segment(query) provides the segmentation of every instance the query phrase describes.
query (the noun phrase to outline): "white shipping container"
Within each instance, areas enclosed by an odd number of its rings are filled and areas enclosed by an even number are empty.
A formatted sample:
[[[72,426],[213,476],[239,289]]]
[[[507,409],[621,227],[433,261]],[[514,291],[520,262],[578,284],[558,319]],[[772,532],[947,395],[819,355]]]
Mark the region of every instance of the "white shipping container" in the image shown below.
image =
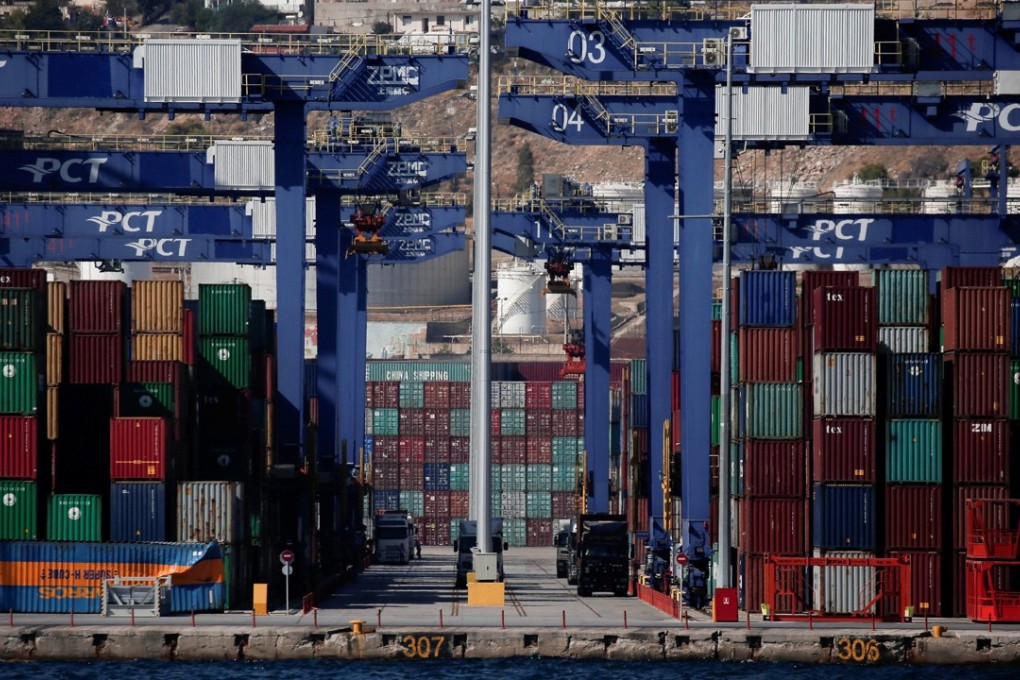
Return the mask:
[[[746,93],[739,87],[733,88],[732,105],[732,137],[734,141],[749,140],[805,140],[811,137],[809,126],[809,87],[789,87],[785,91],[779,87],[749,87]],[[725,139],[726,90],[725,86],[717,86],[715,96],[716,123],[715,140],[720,141]]]
[[[876,355],[870,353],[848,352],[834,352],[832,353],[815,353],[813,357],[813,408],[815,416],[833,416],[874,417],[876,413]]]
[[[812,606],[828,614],[850,614],[862,609],[872,598],[877,589],[875,568],[859,566],[827,566],[823,567],[812,567]],[[828,551],[814,550],[814,557],[843,558],[875,558],[875,553],[863,551]]]
[[[500,512],[501,516],[505,519],[510,518],[525,518],[526,514],[526,492],[522,491],[506,491],[501,493]]]
[[[909,326],[879,326],[878,349],[879,353],[892,353],[896,354],[911,353],[927,353],[929,349],[929,333],[927,327]]]
[[[207,150],[207,163],[214,165],[214,184],[217,189],[271,190],[275,187],[274,154],[273,142],[268,141],[248,141],[218,140]]]
[[[855,4],[835,4],[811,5],[771,3],[751,6],[751,48],[749,73],[871,73],[875,64],[875,9],[873,5]]]
[[[144,101],[149,102],[180,102],[235,103],[241,100],[241,44],[240,40],[151,39],[144,42],[134,53],[134,65],[143,69]]]
[[[181,542],[204,542],[239,543],[245,540],[244,519],[244,488],[241,482],[215,481],[194,481],[178,483],[178,523],[177,540]]]

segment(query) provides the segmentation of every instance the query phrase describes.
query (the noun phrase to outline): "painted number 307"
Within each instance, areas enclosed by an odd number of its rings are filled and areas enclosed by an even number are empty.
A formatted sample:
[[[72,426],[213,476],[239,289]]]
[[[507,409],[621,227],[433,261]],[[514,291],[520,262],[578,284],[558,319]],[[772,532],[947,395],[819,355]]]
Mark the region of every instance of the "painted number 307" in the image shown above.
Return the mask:
[[[598,64],[604,61],[606,54],[604,46],[606,36],[600,31],[594,31],[590,33],[583,31],[575,30],[569,35],[567,47],[567,58],[574,63],[581,63],[587,61],[593,64]]]
[[[844,637],[837,640],[838,658],[843,661],[864,662],[876,662],[880,660],[881,656],[881,645],[874,639],[865,640],[861,639],[853,639]]]
[[[405,635],[402,640],[403,644],[403,653],[405,657],[410,658],[424,659],[431,658],[439,658],[444,648],[445,636],[439,635],[434,636],[418,635]]]

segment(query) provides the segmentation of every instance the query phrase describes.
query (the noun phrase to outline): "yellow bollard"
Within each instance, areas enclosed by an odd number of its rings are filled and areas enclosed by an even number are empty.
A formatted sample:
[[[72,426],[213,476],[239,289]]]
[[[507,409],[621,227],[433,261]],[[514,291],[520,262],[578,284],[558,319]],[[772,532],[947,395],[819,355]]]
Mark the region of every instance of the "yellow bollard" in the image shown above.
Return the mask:
[[[946,626],[937,625],[932,628],[932,633],[933,637],[938,638],[943,638],[947,630]]]
[[[268,615],[268,584],[262,583],[255,583],[253,586],[253,615]]]
[[[352,634],[359,635],[363,633],[363,628],[364,620],[350,620],[352,630]]]

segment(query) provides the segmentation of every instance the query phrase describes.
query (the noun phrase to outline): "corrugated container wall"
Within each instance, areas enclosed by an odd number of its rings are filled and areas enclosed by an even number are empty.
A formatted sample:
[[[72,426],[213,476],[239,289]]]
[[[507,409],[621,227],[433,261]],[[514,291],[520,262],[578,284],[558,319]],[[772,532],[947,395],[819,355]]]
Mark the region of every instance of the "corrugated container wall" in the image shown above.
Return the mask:
[[[184,361],[184,351],[183,336],[179,334],[155,333],[137,333],[131,336],[131,359],[141,361]]]
[[[246,337],[208,336],[199,339],[202,372],[200,376],[200,382],[208,386],[231,386],[238,389],[247,389],[250,384],[251,371],[249,342]]]
[[[797,382],[797,360],[800,354],[798,341],[799,333],[793,328],[761,328],[741,327],[738,332],[739,346],[738,378],[739,382]]]
[[[243,484],[236,482],[192,481],[180,483],[178,487],[178,540],[187,541],[237,543],[244,540],[244,501]]]
[[[750,72],[757,73],[871,73],[875,64],[875,9],[873,5],[854,4],[802,5],[786,5],[772,6],[761,4],[751,6],[751,26],[752,34]],[[789,36],[798,36],[798,40],[791,40]]]
[[[924,270],[908,270],[886,269],[873,271],[874,282],[878,297],[878,322],[880,326],[921,326],[927,324],[929,315],[928,272]]]
[[[172,471],[172,462],[167,459],[167,429],[166,420],[162,418],[133,418],[111,418],[110,423],[110,477],[115,480],[165,480]]]
[[[97,280],[85,281],[75,280],[70,282],[69,315],[70,319],[69,330],[73,333],[118,333],[122,332],[126,285],[122,282]]]
[[[1004,353],[976,352],[971,353],[953,352],[944,355],[947,371],[951,375],[952,395],[952,416],[957,417],[972,417],[1005,418],[1008,414],[1009,382],[1009,356]]]
[[[751,86],[745,89],[734,89],[732,100],[732,115],[733,123],[731,132],[733,141],[748,140],[807,140],[811,135],[809,121],[810,87],[794,87],[784,88]],[[724,86],[717,86],[715,92],[716,111],[721,112],[725,111],[727,92]],[[720,114],[716,126],[715,139],[720,142],[726,135],[724,116]]]
[[[123,374],[123,338],[117,333],[93,334],[71,333],[69,340],[70,359],[68,363],[69,381],[73,384],[117,384],[121,382]]]
[[[178,334],[183,333],[184,288],[183,281],[163,280],[142,280],[135,282],[131,292],[131,315],[132,331],[138,333],[161,333]]]
[[[741,550],[750,553],[784,555],[802,555],[806,548],[806,502],[800,499],[744,498],[739,501],[740,508],[739,515],[739,546]]]
[[[1010,484],[1010,468],[1013,463],[1010,459],[1010,430],[1009,421],[1002,419],[977,420],[973,419],[957,419],[952,422],[953,436],[952,469],[953,481],[959,483]]]
[[[0,413],[34,415],[37,409],[38,380],[35,355],[31,353],[5,352],[0,352]]]
[[[938,552],[924,551],[894,551],[889,552],[890,557],[906,557],[910,560],[911,570],[911,592],[915,610],[915,616],[924,615],[935,617],[943,616],[942,593],[942,554]]]
[[[35,417],[11,415],[0,415],[0,478],[11,479],[37,479],[38,454],[38,423]]]
[[[168,539],[166,517],[166,488],[164,482],[130,481],[112,482],[110,492],[110,540],[124,542],[163,542]]]
[[[813,588],[813,607],[827,614],[849,614],[859,612],[867,606],[871,595],[876,589],[876,567],[839,565],[837,566],[816,566],[811,568]],[[863,559],[875,557],[874,552],[856,551],[816,551],[814,556],[835,559]]]
[[[102,500],[99,495],[81,494],[52,494],[49,500],[47,518],[47,539],[59,541],[102,541]]]
[[[200,336],[243,336],[249,333],[249,316],[251,297],[251,288],[246,284],[199,284],[198,332]]]
[[[876,356],[870,353],[852,352],[814,354],[813,361],[813,393],[814,415],[819,416],[840,416],[873,417],[876,413]]]
[[[879,353],[886,354],[927,353],[930,349],[930,338],[928,328],[917,326],[879,326],[878,331],[878,340],[877,349]]]
[[[801,385],[794,383],[751,383],[740,385],[738,409],[743,422],[738,421],[737,432],[747,438],[764,439],[799,439],[803,433],[802,420],[803,416],[802,393]]]
[[[38,493],[37,484],[33,481],[12,480],[0,479],[0,541],[21,540],[36,540],[38,531]]]
[[[38,343],[40,332],[42,310],[38,291],[26,288],[0,288],[0,350],[32,351]]]
[[[942,292],[943,351],[965,350],[970,351],[1009,351],[1010,292],[1005,287],[957,287]]]
[[[785,441],[779,440],[748,440],[743,442],[742,487],[744,493],[750,496],[805,498],[807,493],[806,474],[806,455],[804,442],[800,440]]]
[[[47,306],[47,327],[46,331],[52,333],[64,333],[66,322],[67,292],[68,288],[66,283],[61,281],[53,281],[46,284]]]
[[[896,354],[881,358],[885,368],[884,374],[885,384],[885,416],[891,418],[937,418],[942,414],[941,399],[943,386],[941,357],[937,354]]]
[[[741,272],[738,285],[739,293],[739,324],[743,326],[772,327],[794,327],[796,318],[796,272],[757,270]]]
[[[813,498],[812,511],[813,523],[812,540],[814,547],[829,550],[851,549],[856,550],[876,550],[876,532],[875,487],[870,485],[840,485],[816,484],[813,488]]]
[[[884,529],[884,541],[885,549],[940,550],[942,546],[942,486],[933,484],[890,484],[885,488]]]
[[[456,382],[470,382],[471,376],[470,362],[397,361],[381,360],[383,361],[368,361],[366,368],[366,379],[375,382],[390,382],[409,381],[428,382],[433,381]],[[395,402],[391,407],[397,407]]]
[[[830,419],[816,418],[813,422],[813,436],[811,440],[813,455],[812,475],[815,482],[822,482],[872,483],[876,481],[877,455],[877,443],[876,422],[872,419]]]
[[[875,352],[877,347],[877,296],[874,288],[856,287],[826,287],[814,289],[812,310],[813,338],[812,352],[846,351],[851,352]]]
[[[207,153],[207,160],[214,165],[214,183],[217,189],[232,189],[261,190],[272,189],[275,185],[275,175],[273,143],[269,141],[247,140],[216,140]],[[247,206],[258,205],[259,201],[253,201]]]
[[[59,386],[63,381],[64,349],[64,343],[65,335],[57,333],[46,333],[46,350],[45,354],[46,364],[45,380],[47,386]]]
[[[32,288],[40,291],[45,290],[47,283],[47,270],[40,268],[0,268],[0,287],[7,288]]]
[[[943,456],[943,446],[941,421],[933,420],[904,419],[886,421],[886,481],[906,483],[938,483],[942,482]]]
[[[1003,270],[998,267],[969,267],[954,266],[942,268],[938,276],[942,293],[954,287],[990,287],[1001,286],[1003,282]]]
[[[813,304],[815,290],[824,287],[837,287],[841,288],[858,286],[860,277],[857,271],[842,271],[810,270],[802,273],[801,294],[801,318],[804,325],[810,325],[814,317]],[[803,349],[803,353],[810,353],[815,350],[808,346]]]
[[[135,66],[143,69],[145,102],[195,102],[212,103],[239,102],[241,94],[241,40],[191,40],[150,39],[145,41],[142,47],[136,48],[134,55]]]

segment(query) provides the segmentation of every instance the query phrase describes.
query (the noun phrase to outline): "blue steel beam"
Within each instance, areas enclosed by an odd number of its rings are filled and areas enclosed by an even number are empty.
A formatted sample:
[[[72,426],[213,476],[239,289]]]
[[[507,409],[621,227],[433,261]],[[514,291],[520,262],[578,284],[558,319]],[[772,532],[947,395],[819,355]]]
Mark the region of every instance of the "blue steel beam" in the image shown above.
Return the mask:
[[[245,204],[173,203],[120,203],[98,204],[62,203],[22,203],[0,203],[0,234],[6,237],[39,236],[86,237],[107,236],[127,236],[135,238],[163,239],[196,236],[213,236],[249,239],[253,238],[252,216],[245,214]]]
[[[327,153],[309,152],[309,185],[313,188],[332,186],[350,193],[383,193],[425,187],[462,176],[467,172],[466,154],[462,152],[441,153],[397,151],[387,152],[378,160],[373,160],[375,154],[370,149],[360,153],[347,152]]]
[[[339,417],[343,414],[342,405],[356,408],[358,404],[344,404],[341,394],[343,384],[339,364],[343,354],[337,345],[341,336],[338,314],[339,292],[343,283],[342,267],[347,244],[341,245],[342,233],[350,242],[351,236],[348,230],[340,228],[340,192],[333,190],[315,192],[315,220],[317,226],[315,236],[318,345],[321,350],[318,354],[316,372],[316,392],[319,410],[316,451],[319,470],[330,470],[340,455]]]
[[[465,224],[466,206],[430,206],[393,206],[386,210],[384,223],[378,234],[385,240],[420,237],[425,235],[456,231]],[[345,224],[349,224],[356,210],[354,206],[344,205],[340,210],[340,219]],[[366,207],[372,207],[372,201],[366,201]]]
[[[633,230],[629,219],[621,221],[621,217],[632,218],[632,214],[606,210],[596,201],[587,201],[584,206],[574,202],[542,201],[542,208],[530,204],[518,210],[509,210],[497,206],[491,214],[493,229],[512,238],[519,237],[535,247],[537,253],[547,246],[570,248],[609,245],[608,256],[615,262],[619,262],[620,251],[644,248],[633,244]],[[574,261],[584,261],[593,256],[590,251],[584,250],[574,257]]]
[[[610,512],[610,503],[608,471],[610,467],[610,368],[611,288],[611,246],[603,244],[593,249],[592,259],[583,269],[585,372],[583,384],[585,404],[584,438],[587,457],[587,472],[595,481],[589,491],[590,499],[588,512]]]
[[[29,267],[38,262],[62,262],[108,260],[166,262],[227,262],[258,265],[272,265],[272,243],[267,241],[221,238],[213,236],[196,236],[177,238],[126,237],[122,236],[60,237],[26,236],[12,237],[0,237],[0,263],[6,267]]]

